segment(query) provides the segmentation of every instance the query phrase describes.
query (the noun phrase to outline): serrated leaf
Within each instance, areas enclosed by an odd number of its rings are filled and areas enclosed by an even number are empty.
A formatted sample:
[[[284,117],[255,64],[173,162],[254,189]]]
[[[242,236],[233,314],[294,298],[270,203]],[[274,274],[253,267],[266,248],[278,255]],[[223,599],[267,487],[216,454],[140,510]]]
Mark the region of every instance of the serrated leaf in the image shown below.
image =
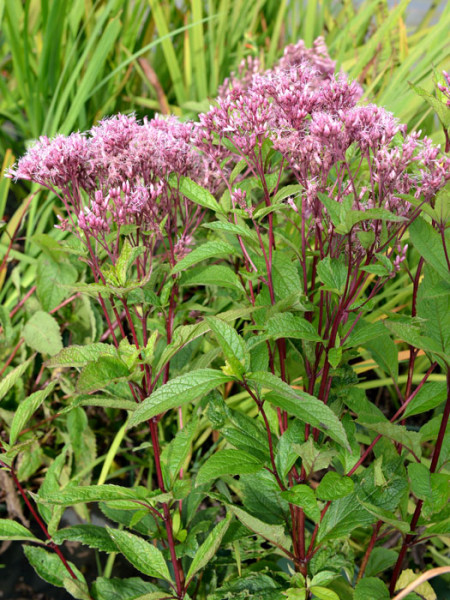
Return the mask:
[[[29,366],[34,359],[34,356],[32,356],[25,361],[6,375],[3,376],[0,382],[0,400],[2,400],[13,386],[16,384],[26,371]]]
[[[220,371],[209,369],[199,369],[199,370],[188,373],[171,380],[167,383],[159,388],[141,403],[131,417],[128,425],[132,427],[157,415],[171,409],[193,401],[198,398],[206,394],[220,385],[232,380],[232,377],[226,375]]]
[[[127,284],[127,272],[131,265],[135,262],[137,258],[145,252],[145,246],[132,246],[127,238],[125,238],[119,258],[114,266],[114,270],[119,286],[125,287]]]
[[[188,271],[187,276],[182,279],[179,286],[195,286],[202,285],[207,286],[214,285],[238,290],[242,292],[243,288],[238,276],[232,269],[224,265],[211,265],[204,267],[198,267]]]
[[[320,521],[320,511],[315,494],[313,489],[307,485],[302,484],[294,486],[290,489],[281,493],[281,496],[290,503],[300,507],[304,510],[306,516],[316,523]]]
[[[146,575],[153,577],[160,578],[172,583],[172,580],[166,562],[160,550],[143,539],[126,531],[108,528],[106,528],[112,539],[120,551],[131,564],[137,569]]]
[[[218,478],[224,475],[238,475],[258,472],[265,465],[254,456],[240,450],[229,449],[227,450],[221,450],[212,455],[199,469],[196,481],[196,485],[200,485],[212,479]]]
[[[66,576],[63,581],[63,586],[70,595],[78,600],[91,600],[91,597],[89,593],[89,589],[87,583],[83,581],[76,580],[69,576]]]
[[[7,540],[30,541],[40,541],[25,527],[16,521],[9,519],[0,519],[0,540]]]
[[[405,426],[397,425],[391,423],[386,419],[381,420],[376,417],[370,418],[369,415],[362,415],[356,422],[368,429],[384,436],[394,441],[403,445],[414,452],[415,455],[420,458],[422,450],[420,434],[416,432],[407,430]]]
[[[221,241],[211,241],[205,243],[192,251],[174,266],[170,274],[175,274],[183,271],[197,263],[212,258],[223,258],[238,255],[237,249],[225,242]]]
[[[427,382],[420,390],[408,405],[403,415],[405,418],[426,412],[435,408],[446,400],[447,392],[445,382]]]
[[[287,549],[291,546],[291,540],[286,536],[283,525],[270,525],[251,515],[237,506],[228,505],[229,510],[237,517],[242,524],[250,530],[268,540],[276,543]]]
[[[53,390],[57,382],[51,382],[44,390],[40,390],[32,394],[22,401],[15,412],[11,426],[10,433],[10,444],[14,444],[19,434],[30,418],[39,407],[45,399]]]
[[[65,541],[79,542],[91,548],[94,548],[104,552],[116,552],[117,548],[115,544],[104,527],[90,524],[81,524],[58,530],[52,537],[53,541],[58,545],[62,544]]]
[[[367,511],[363,507],[357,500],[356,494],[352,494],[332,502],[320,525],[318,537],[318,541],[337,539],[344,537],[356,528],[366,526],[376,522],[377,518]]]
[[[392,566],[394,565],[398,557],[398,552],[394,551],[394,550],[382,547],[377,547],[372,550],[366,567],[365,574],[366,577],[370,577],[386,571]]]
[[[371,577],[367,577],[359,581],[355,589],[354,600],[389,600],[390,596],[389,591],[384,582],[380,579]]]
[[[203,569],[215,555],[220,547],[223,538],[231,522],[231,513],[228,513],[224,520],[223,520],[211,531],[206,539],[196,552],[187,574],[186,578],[188,582],[195,574]]]
[[[212,194],[207,190],[189,178],[188,177],[171,174],[169,177],[169,182],[171,186],[178,187],[179,191],[191,201],[205,208],[207,208],[216,212],[223,212],[222,209]]]
[[[412,243],[421,256],[435,269],[444,280],[448,280],[449,272],[441,238],[437,231],[428,223],[420,217],[419,217],[412,222],[408,228],[409,236]],[[449,238],[450,232],[448,229],[446,233],[446,238]],[[448,246],[450,239],[447,239]]]
[[[63,262],[57,262],[42,253],[37,262],[36,282],[37,290],[37,295],[44,311],[49,311],[55,308],[66,298],[70,295],[70,291],[69,286],[75,282],[77,278],[77,270],[70,264]]]
[[[46,366],[51,368],[56,367],[83,367],[88,363],[96,360],[101,356],[106,355],[117,356],[117,351],[113,345],[98,342],[84,345],[73,345],[63,349],[56,355],[46,361]]]
[[[247,379],[249,383],[273,390],[273,393],[266,394],[266,398],[273,404],[324,432],[324,433],[349,450],[350,448],[346,434],[341,422],[334,412],[322,402],[316,398],[304,392],[292,389],[289,385],[270,373],[266,372],[250,373]]]
[[[27,322],[23,330],[23,336],[27,345],[42,354],[53,356],[62,350],[62,340],[59,326],[54,317],[42,311],[37,311]]]
[[[318,600],[340,600],[340,599],[337,593],[330,589],[320,586],[313,585],[309,589]]]
[[[345,497],[353,492],[354,484],[353,480],[349,477],[340,475],[334,471],[330,471],[325,474],[316,490],[317,497],[323,500],[334,500]]]
[[[250,362],[250,356],[244,341],[241,336],[237,333],[235,329],[225,322],[216,317],[207,317],[206,321],[211,330],[214,334],[228,362],[237,376],[241,375],[249,368]]]
[[[40,547],[30,546],[24,546],[23,549],[26,556],[31,565],[39,576],[45,581],[57,587],[64,587],[64,581],[68,573],[66,569],[57,554],[53,552],[49,552]],[[80,571],[69,561],[69,565],[79,580],[84,583],[84,578]]]
[[[188,455],[191,448],[193,438],[196,433],[197,423],[197,419],[194,418],[184,426],[164,449],[161,455],[161,461],[165,464],[172,479],[178,477],[180,471]]]
[[[294,314],[288,312],[275,315],[268,320],[266,329],[268,336],[274,339],[283,338],[291,338],[310,341],[321,341],[322,339],[312,324],[304,318],[292,315]]]
[[[93,585],[93,589],[96,600],[126,600],[135,599],[143,595],[157,591],[158,589],[154,584],[144,581],[141,578],[135,577],[123,579],[115,578],[106,579],[108,578],[98,577]]]
[[[209,223],[203,224],[202,227],[215,231],[221,231],[242,237],[242,238],[250,240],[258,243],[258,238],[256,233],[246,225],[241,225],[233,223],[226,221],[216,221]]]
[[[68,506],[79,503],[83,503],[120,500],[142,500],[151,497],[152,493],[145,488],[140,486],[133,488],[128,488],[111,484],[106,484],[102,485],[95,485],[71,487],[63,489],[57,493],[48,493],[45,497],[40,499],[40,501],[49,504]]]
[[[117,357],[106,355],[102,355],[94,362],[89,362],[82,370],[78,378],[76,388],[78,393],[86,393],[102,389],[115,382],[122,381],[126,381],[131,377],[131,372],[125,363]]]
[[[326,257],[317,264],[317,273],[319,278],[323,284],[323,289],[334,292],[340,296],[344,293],[347,276],[347,267],[339,260],[334,258]]]

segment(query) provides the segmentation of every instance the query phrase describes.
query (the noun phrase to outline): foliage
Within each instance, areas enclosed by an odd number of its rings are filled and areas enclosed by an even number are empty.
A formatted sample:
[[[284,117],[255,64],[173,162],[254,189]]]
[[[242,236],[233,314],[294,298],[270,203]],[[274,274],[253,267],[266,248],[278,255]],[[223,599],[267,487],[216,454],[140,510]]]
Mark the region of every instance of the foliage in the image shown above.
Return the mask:
[[[65,3],[10,2],[3,7],[5,68],[2,142],[8,168],[25,140],[41,136],[8,174],[21,183],[11,187],[22,202],[9,221],[2,241],[1,354],[5,359],[0,386],[1,466],[20,494],[33,525],[0,518],[0,539],[23,541],[27,558],[41,578],[81,599],[177,598],[356,599],[394,597],[414,581],[417,553],[407,552],[412,546],[423,548],[422,563],[443,566],[448,539],[449,385],[449,159],[430,139],[400,124],[420,125],[434,139],[448,139],[448,76],[431,78],[434,66],[445,58],[444,33],[450,14],[446,8],[438,25],[423,23],[407,37],[403,17],[408,1],[388,12],[379,2],[367,2],[357,11],[348,2],[337,8],[330,2],[286,3],[190,3],[183,12],[174,3],[109,1]],[[65,540],[88,546],[97,559],[98,577],[93,582],[65,558]],[[158,109],[166,117],[100,116],[130,110]],[[61,517],[69,506],[79,514],[82,524],[64,528]],[[129,564],[131,578],[113,578],[117,556]],[[422,580],[417,592],[431,599],[437,596]],[[0,209],[4,209],[10,178],[0,188]],[[90,521],[98,508],[105,517],[104,527]],[[26,214],[26,242],[16,244]],[[32,51],[31,36],[39,34],[44,42]]]

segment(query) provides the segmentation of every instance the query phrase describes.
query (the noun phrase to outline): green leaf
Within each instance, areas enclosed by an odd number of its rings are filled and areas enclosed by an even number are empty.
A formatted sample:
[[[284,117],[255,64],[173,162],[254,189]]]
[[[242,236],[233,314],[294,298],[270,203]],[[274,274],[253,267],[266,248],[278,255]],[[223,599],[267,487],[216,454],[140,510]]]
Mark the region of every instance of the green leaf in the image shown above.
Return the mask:
[[[49,311],[55,308],[66,298],[70,295],[70,289],[62,286],[68,286],[74,283],[77,278],[77,270],[71,265],[64,262],[57,262],[44,254],[42,254],[37,261],[36,286],[37,295],[44,311]]]
[[[175,274],[183,271],[195,264],[210,258],[228,258],[237,254],[237,251],[234,247],[227,243],[222,241],[211,241],[205,243],[191,252],[175,265],[170,274]]]
[[[145,488],[140,486],[133,488],[128,488],[111,484],[106,484],[102,485],[96,485],[69,487],[62,490],[57,493],[49,493],[39,501],[46,503],[65,506],[69,506],[74,504],[104,501],[126,500],[142,500],[151,497],[152,493]]]
[[[167,446],[166,446],[161,454],[161,460],[166,466],[172,480],[176,479],[179,475],[181,469],[188,455],[191,448],[192,442],[197,430],[197,421],[194,417],[182,429],[178,431],[176,435]]]
[[[250,362],[250,356],[244,341],[234,328],[217,317],[206,317],[206,321],[211,330],[214,334],[223,352],[235,375],[240,376],[249,368]]]
[[[433,227],[423,219],[419,217],[412,222],[408,229],[411,242],[419,253],[440,275],[446,281],[449,276],[449,270],[447,264],[441,237]],[[450,231],[448,229],[446,233],[446,238],[449,238]],[[450,239],[447,239],[447,246],[449,245]]]
[[[108,532],[120,551],[131,564],[137,569],[146,575],[153,577],[160,578],[170,582],[172,581],[166,562],[160,550],[143,539],[126,531],[117,530],[117,529],[106,528]]]
[[[202,227],[216,231],[221,231],[242,237],[242,238],[259,243],[257,235],[254,231],[247,226],[242,224],[237,224],[226,221],[214,221],[214,222],[203,224]]]
[[[37,541],[38,541],[36,537],[25,527],[16,521],[9,519],[0,519],[0,540]]]
[[[189,178],[188,177],[171,174],[169,177],[169,184],[176,189],[178,187],[179,191],[191,201],[205,208],[207,208],[215,212],[223,212],[220,206],[212,194],[207,190]]]
[[[79,524],[57,531],[52,537],[53,541],[58,545],[60,545],[65,541],[79,542],[91,548],[97,549],[101,551],[110,553],[117,551],[117,547],[109,535],[105,527],[88,524]]]
[[[447,392],[445,382],[428,382],[422,387],[413,399],[408,405],[403,415],[404,418],[423,413],[433,409],[440,405],[440,404],[446,400]]]
[[[66,590],[70,595],[78,600],[91,600],[91,597],[89,593],[89,588],[86,582],[73,579],[69,574],[63,579],[63,585]]]
[[[50,315],[42,311],[37,311],[27,322],[23,330],[23,336],[27,345],[42,354],[53,356],[62,350],[62,340],[59,326],[56,320]]]
[[[446,102],[440,100],[423,88],[419,86],[415,85],[411,82],[408,82],[409,86],[420,96],[424,98],[427,103],[429,104],[437,115],[442,125],[446,129],[450,129],[450,119],[448,107]]]
[[[291,540],[286,535],[284,531],[284,526],[280,525],[270,525],[251,515],[237,506],[232,505],[228,505],[229,510],[234,514],[245,527],[250,530],[266,539],[279,545],[287,549],[291,546]]]
[[[338,594],[332,590],[321,586],[310,586],[310,590],[313,594],[318,600],[340,600]]]
[[[302,485],[295,485],[290,489],[281,493],[281,496],[290,503],[300,507],[304,510],[306,516],[316,523],[318,523],[320,519],[320,511],[314,490],[307,485],[300,484]]]
[[[349,477],[340,475],[334,471],[330,471],[325,474],[317,488],[316,493],[319,498],[323,500],[334,500],[345,497],[353,492],[354,484],[353,480]]]
[[[123,579],[98,577],[92,587],[96,600],[134,600],[141,597],[158,590],[156,586],[137,577]]]
[[[371,577],[367,577],[359,581],[355,589],[354,600],[389,600],[390,596],[389,592],[384,582],[380,579]]]
[[[424,501],[422,513],[425,518],[429,518],[433,514],[437,512],[447,503],[449,491],[448,484],[448,479],[445,474],[437,473],[430,473],[429,469],[424,465],[419,463],[411,463],[408,467],[408,474],[411,484],[411,490],[417,498]]]
[[[203,569],[211,560],[215,555],[220,547],[223,538],[230,524],[232,518],[231,513],[228,513],[224,520],[221,521],[210,533],[206,539],[196,552],[187,574],[186,578],[188,582],[195,574]]]
[[[337,259],[326,257],[317,264],[317,273],[319,278],[325,286],[322,287],[326,290],[334,292],[339,295],[344,294],[347,277],[347,268],[344,263]]]
[[[366,428],[384,436],[400,444],[413,451],[416,456],[420,458],[422,450],[421,447],[421,438],[419,433],[407,430],[405,426],[397,425],[391,423],[386,419],[381,420],[374,416],[372,420],[368,415],[364,415],[356,421],[361,425]]]
[[[226,375],[220,371],[209,369],[199,369],[199,370],[188,373],[171,380],[167,383],[159,388],[141,403],[131,417],[129,422],[129,426],[135,426],[142,422],[171,409],[193,401],[201,396],[203,396],[220,385],[232,380],[232,377]]]
[[[339,419],[331,409],[318,399],[304,392],[292,389],[289,385],[270,373],[266,372],[258,372],[249,374],[248,383],[272,390],[274,391],[266,396],[267,400],[276,406],[285,410],[290,414],[315,427],[322,431],[341,445],[350,450],[350,448],[345,431]]]
[[[326,540],[338,539],[347,535],[356,528],[366,526],[376,522],[377,518],[367,511],[358,501],[355,493],[332,502],[320,525],[318,537],[319,542]]]
[[[15,412],[11,426],[10,433],[10,444],[14,444],[21,431],[30,418],[39,407],[45,399],[53,390],[57,382],[52,382],[43,390],[38,391],[32,394],[21,402]]]
[[[46,365],[50,368],[57,367],[82,367],[86,365],[90,362],[95,361],[101,356],[106,355],[117,356],[117,351],[115,347],[109,344],[98,342],[84,345],[73,345],[63,349],[56,355],[46,361]]]
[[[6,375],[3,376],[0,382],[0,400],[6,396],[9,391],[21,378],[26,371],[29,366],[34,359],[34,356],[31,357],[25,361]]]
[[[302,317],[295,316],[291,313],[288,312],[275,315],[268,320],[266,329],[269,336],[274,339],[283,338],[291,338],[310,341],[321,341],[322,339],[318,334],[316,330],[312,324]]]
[[[212,479],[218,478],[224,475],[238,475],[257,472],[264,466],[262,462],[253,456],[240,450],[229,449],[227,450],[221,450],[212,455],[199,469],[196,481],[196,485],[200,485]]]
[[[384,547],[377,547],[372,550],[366,567],[365,574],[366,577],[370,577],[386,571],[392,566],[394,565],[398,557],[398,552]]]
[[[57,554],[53,552],[49,552],[40,547],[28,546],[24,546],[23,549],[28,560],[40,578],[57,587],[64,587],[64,580],[68,574],[66,569]],[[73,564],[69,562],[70,566],[79,580],[84,583],[84,577],[80,572]]]
[[[94,362],[89,362],[82,370],[78,378],[76,387],[78,393],[86,393],[102,389],[115,382],[122,381],[127,381],[131,376],[131,372],[125,363],[118,358],[108,355],[102,355]]]
[[[131,265],[135,262],[137,258],[145,252],[145,246],[132,246],[127,238],[126,240],[125,238],[120,255],[114,267],[114,272],[120,287],[125,287],[127,284],[127,272]]]
[[[230,267],[223,265],[209,265],[209,266],[190,269],[187,274],[180,282],[180,286],[200,286],[198,285],[210,286],[214,285],[232,289],[236,289],[242,292],[243,288],[238,276]]]

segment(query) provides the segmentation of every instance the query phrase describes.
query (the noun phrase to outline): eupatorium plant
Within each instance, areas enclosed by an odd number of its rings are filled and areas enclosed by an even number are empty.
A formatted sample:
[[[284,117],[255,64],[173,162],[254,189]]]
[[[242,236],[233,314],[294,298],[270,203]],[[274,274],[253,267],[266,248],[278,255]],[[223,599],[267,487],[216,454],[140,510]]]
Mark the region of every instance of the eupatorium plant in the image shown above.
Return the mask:
[[[276,68],[262,73],[257,62],[247,63],[222,86],[219,97],[197,123],[158,118],[140,123],[132,116],[117,115],[80,134],[39,140],[18,163],[9,176],[45,185],[63,203],[64,213],[58,213],[61,242],[57,249],[69,268],[76,252],[88,269],[66,283],[67,291],[98,298],[106,326],[91,342],[50,349],[36,343],[29,327],[26,342],[45,356],[45,369],[58,369],[51,384],[23,401],[11,421],[9,443],[3,442],[2,466],[8,470],[56,556],[39,546],[28,546],[25,553],[39,574],[79,598],[107,599],[118,588],[122,598],[192,598],[337,599],[400,598],[415,573],[405,570],[408,549],[442,534],[448,519],[449,316],[448,187],[450,161],[430,140],[411,133],[382,107],[361,102],[361,87],[337,73],[320,39],[310,51],[301,43],[288,48]],[[60,452],[31,503],[17,476],[14,458],[33,433],[23,427],[59,382],[62,393]],[[109,420],[129,412],[106,456],[98,484],[92,484],[90,471],[79,464],[70,427],[86,418],[81,406],[105,406]],[[91,587],[63,556],[63,540],[75,540],[103,552],[120,553],[148,579],[111,580],[100,575]],[[98,501],[105,516],[119,528],[84,524],[66,528],[58,526],[64,508]],[[135,486],[104,483],[121,444],[136,452],[127,456]],[[32,532],[10,521],[10,535],[32,539]],[[375,371],[381,393],[373,393],[366,372]],[[48,322],[39,310],[30,319],[38,330]],[[8,391],[23,371],[21,365],[8,374]],[[407,289],[403,307],[394,303],[402,287]],[[433,417],[423,422],[416,417],[431,412]],[[43,283],[37,295],[45,303]],[[105,575],[114,572],[109,558]]]

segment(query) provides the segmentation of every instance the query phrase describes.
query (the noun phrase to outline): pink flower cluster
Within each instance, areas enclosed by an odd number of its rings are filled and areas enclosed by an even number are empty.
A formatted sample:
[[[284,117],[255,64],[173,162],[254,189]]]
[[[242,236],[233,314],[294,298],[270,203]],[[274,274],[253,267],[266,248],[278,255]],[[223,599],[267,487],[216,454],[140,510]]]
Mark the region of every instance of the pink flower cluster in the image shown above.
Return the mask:
[[[298,56],[293,49],[288,49],[279,65],[263,74],[253,73],[251,79],[230,81],[232,86],[225,90],[208,113],[200,115],[199,144],[204,152],[214,159],[234,161],[245,158],[253,174],[263,178],[270,167],[263,166],[264,145],[268,139],[289,165],[288,178],[295,178],[303,189],[297,208],[306,220],[312,216],[312,225],[323,229],[327,220],[330,234],[334,228],[319,197],[320,193],[340,202],[351,197],[353,209],[362,211],[372,208],[386,209],[396,216],[409,216],[414,208],[403,196],[407,195],[429,202],[450,178],[450,158],[441,155],[439,147],[415,133],[407,135],[405,126],[399,124],[391,113],[374,104],[357,104],[363,92],[357,83],[349,81],[344,74],[332,75],[331,65],[322,51],[322,62],[318,60],[317,47],[306,56],[300,43]],[[358,231],[374,231],[379,236],[381,229],[380,222],[366,220],[353,229],[355,247],[362,251],[356,235]]]
[[[413,210],[405,195],[431,202],[437,191],[450,179],[450,158],[441,155],[438,147],[416,133],[409,135],[390,112],[373,104],[359,104],[362,88],[343,74],[334,74],[335,64],[328,55],[323,39],[318,37],[312,49],[306,49],[303,41],[286,48],[284,55],[274,68],[262,73],[257,59],[249,59],[241,65],[239,77],[232,75],[222,86],[218,99],[207,113],[200,115],[198,123],[180,121],[174,117],[137,121],[134,116],[119,115],[102,121],[85,134],[76,133],[51,139],[43,137],[20,159],[10,176],[35,181],[56,191],[66,206],[71,222],[63,219],[61,227],[78,227],[96,237],[106,236],[114,225],[136,224],[160,236],[161,223],[179,239],[178,255],[187,252],[191,242],[189,224],[198,223],[200,208],[184,198],[169,183],[169,174],[186,175],[216,195],[223,185],[227,186],[231,166],[244,157],[248,167],[241,177],[251,174],[261,179],[271,170],[280,170],[279,182],[297,182],[303,191],[288,204],[314,227],[332,234],[334,226],[318,194],[324,194],[339,202],[345,201],[358,211],[380,207],[405,218]],[[255,204],[264,200],[267,206],[271,201],[267,188],[264,199],[229,188],[233,205],[241,207],[252,217]],[[353,229],[355,249],[359,243],[356,234],[360,231],[381,233],[380,221],[366,220]],[[268,148],[273,148],[284,160],[270,164],[265,159]],[[439,87],[448,96],[450,87]],[[186,226],[177,232],[180,222]]]
[[[85,134],[76,133],[66,136],[59,135],[52,139],[41,137],[18,162],[14,169],[10,170],[9,176],[33,181],[53,190],[61,197],[71,218],[72,226],[76,224],[83,230],[96,237],[110,233],[112,222],[118,225],[139,224],[144,229],[157,232],[163,219],[170,217],[173,223],[177,222],[175,210],[179,211],[177,192],[169,186],[167,178],[170,173],[185,175],[202,185],[214,190],[218,182],[218,175],[210,159],[199,152],[193,144],[193,123],[184,123],[173,117],[167,119],[157,118],[139,123],[134,116],[118,115],[102,121]],[[194,204],[187,207],[183,200],[184,217],[188,218],[186,211],[198,210]],[[61,220],[61,228],[71,227],[69,220]]]

